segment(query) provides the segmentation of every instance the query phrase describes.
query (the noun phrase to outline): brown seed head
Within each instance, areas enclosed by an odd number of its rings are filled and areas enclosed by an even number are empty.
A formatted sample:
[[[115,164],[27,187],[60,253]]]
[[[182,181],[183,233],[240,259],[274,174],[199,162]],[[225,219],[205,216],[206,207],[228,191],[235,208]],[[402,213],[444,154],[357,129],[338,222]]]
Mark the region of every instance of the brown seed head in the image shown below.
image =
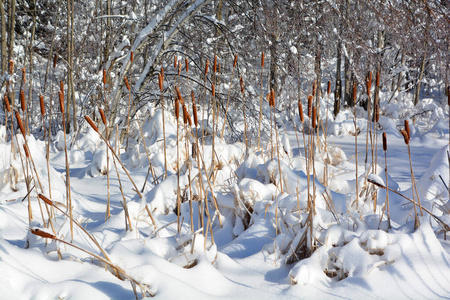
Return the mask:
[[[197,110],[195,102],[193,102],[193,108],[192,106],[193,111],[194,123],[197,128],[198,125],[198,121]]]
[[[47,204],[51,206],[53,206],[53,201],[52,201],[42,194],[38,194],[38,197],[42,200]]]
[[[64,92],[64,82],[62,81],[60,81],[60,90],[63,94]]]
[[[329,95],[331,91],[331,81],[328,81],[327,94]]]
[[[104,87],[106,84],[106,71],[107,70],[103,69],[103,83]]]
[[[187,118],[187,114],[188,114],[186,105],[182,105],[183,113],[183,123],[186,124],[188,123]]]
[[[107,122],[105,114],[103,110],[104,109],[99,108],[99,112],[101,116],[102,121],[104,124],[105,126],[107,123]]]
[[[313,82],[312,91],[312,96],[315,97],[316,93],[317,86],[316,81]]]
[[[299,99],[298,104],[298,108],[299,112],[300,120],[303,124],[304,121],[304,117],[302,105],[301,101]]]
[[[314,96],[310,95],[308,97],[308,117],[311,117],[312,111],[312,105],[313,97]]]
[[[126,87],[130,92],[131,88],[129,82],[126,76],[124,76],[124,80],[126,85]]]
[[[405,144],[408,145],[409,143],[409,137],[407,132],[403,129],[402,128],[401,133],[404,138]]]
[[[317,110],[315,106],[313,107],[312,118],[312,127],[315,128],[316,128],[317,116]]]
[[[275,107],[275,94],[274,89],[271,89],[271,97],[272,107]]]
[[[45,113],[45,108],[44,97],[43,95],[39,95],[40,103],[40,108],[42,117],[44,117]]]
[[[176,55],[174,57],[174,69],[177,69],[178,65],[178,59]]]
[[[51,234],[38,229],[34,229],[32,228],[29,230],[33,233],[32,234],[45,238],[56,239],[56,236]]]
[[[189,72],[189,63],[187,58],[185,58],[185,64],[186,72]]]
[[[85,119],[94,131],[98,132],[99,131],[98,128],[92,120],[88,115],[85,115]]]
[[[24,151],[27,158],[31,157],[30,156],[30,154],[28,148],[26,144],[23,144]]]
[[[408,140],[409,140],[411,136],[410,133],[409,121],[408,120],[404,120],[404,125],[406,133],[407,131],[408,136]]]
[[[213,68],[213,72],[216,73],[217,71],[217,55],[215,55],[214,58]]]
[[[175,89],[178,99],[181,99],[182,97],[178,86],[175,86]]]
[[[16,110],[15,114],[18,125],[23,136],[25,139],[25,131],[22,120],[18,112]]]
[[[205,68],[205,75],[207,75],[209,66],[209,61],[207,58]]]
[[[353,84],[353,101],[354,105],[356,105],[357,91],[357,86],[355,81]]]
[[[21,89],[20,94],[21,108],[23,112],[26,110],[25,94],[23,89]]]
[[[135,52],[131,51],[130,56],[130,62],[133,63],[134,57],[134,53]]]
[[[7,111],[11,113],[11,108],[8,98],[7,94],[4,95],[4,100]]]
[[[177,97],[175,100],[175,116],[178,121],[179,118],[179,100]]]
[[[13,74],[14,72],[14,61],[12,60],[9,61],[10,67],[10,74]]]
[[[162,66],[160,72],[162,76],[162,78],[164,81],[164,69]]]
[[[57,68],[56,67],[57,61],[57,56],[55,53],[53,61],[53,69]]]
[[[191,92],[191,99],[193,104],[195,104],[195,94],[193,90]]]
[[[182,66],[181,61],[181,59],[178,64],[178,75],[182,74],[181,73]]]
[[[262,52],[261,59],[261,68],[264,68],[265,54],[266,53]]]
[[[371,91],[372,79],[372,71],[369,71],[366,83],[367,91],[367,93],[370,97],[371,92],[370,89]]]
[[[378,124],[380,116],[380,111],[379,104],[376,104],[375,109],[375,120]]]
[[[64,94],[61,92],[59,92],[59,97],[60,107],[60,111],[63,115],[65,111],[64,106]]]
[[[161,73],[159,73],[158,76],[159,87],[160,91],[163,91],[163,81]]]
[[[383,141],[383,149],[386,153],[387,149],[387,141],[386,132],[383,132],[383,139],[382,137]]]
[[[240,82],[241,92],[243,95],[245,90],[244,87],[244,83],[243,78],[244,77],[240,76]]]
[[[238,55],[236,54],[234,59],[233,68],[235,68],[237,63]]]

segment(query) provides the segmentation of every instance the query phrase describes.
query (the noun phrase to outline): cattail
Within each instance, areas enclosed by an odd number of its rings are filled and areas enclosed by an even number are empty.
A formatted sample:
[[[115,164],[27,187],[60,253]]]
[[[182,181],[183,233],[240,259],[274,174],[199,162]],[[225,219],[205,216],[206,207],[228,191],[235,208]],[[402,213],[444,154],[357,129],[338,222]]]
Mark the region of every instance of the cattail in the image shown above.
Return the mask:
[[[30,154],[28,148],[26,144],[23,144],[24,151],[27,158],[31,157],[30,156]]]
[[[405,120],[404,123],[405,129],[408,135],[408,140],[409,140],[411,136],[410,133],[409,121],[407,120]]]
[[[380,83],[380,72],[377,72],[376,77],[376,87],[379,87]]]
[[[10,65],[10,74],[13,74],[14,70],[14,61],[12,60],[9,61]]]
[[[188,111],[186,111],[187,113],[187,118],[189,126],[192,126],[192,120],[190,115]]]
[[[219,62],[217,65],[217,71],[220,75],[221,65]]]
[[[158,78],[160,91],[163,91],[163,78],[161,72],[159,75],[158,73]]]
[[[26,109],[25,94],[23,89],[21,89],[20,94],[21,107],[22,111],[25,111]]]
[[[357,87],[356,82],[354,82],[353,87],[353,101],[354,105],[356,105],[357,91]]]
[[[212,87],[212,96],[215,97],[215,85],[213,82]]]
[[[47,204],[51,206],[55,205],[53,203],[53,201],[52,201],[42,194],[38,194],[38,197],[42,200]]]
[[[383,142],[383,149],[386,153],[387,149],[387,139],[386,134],[384,131],[382,136]]]
[[[262,52],[261,59],[261,68],[264,68],[265,54],[266,53]]]
[[[370,93],[372,82],[372,71],[369,71],[367,80],[366,84],[367,88],[367,93],[370,97],[371,91]]]
[[[164,69],[162,66],[160,72],[163,80],[164,82]]]
[[[185,64],[186,72],[189,72],[189,63],[187,58],[185,58]]]
[[[8,98],[7,94],[4,95],[4,100],[7,111],[11,113],[11,108]]]
[[[317,85],[316,87],[316,81],[313,82],[312,93],[313,98],[316,94]]]
[[[176,98],[175,103],[175,116],[178,121],[179,115],[179,100],[180,99]]]
[[[375,109],[375,120],[378,124],[380,116],[380,111],[379,104],[376,104]]]
[[[16,110],[15,114],[17,122],[21,132],[25,139],[25,131],[22,120],[18,112]]]
[[[181,73],[182,65],[181,63],[181,59],[178,65],[178,75],[182,74]]]
[[[132,90],[131,89],[130,85],[126,76],[124,76],[124,80],[126,85],[126,87],[128,90]]]
[[[308,116],[310,119],[312,112],[312,105],[313,97],[314,96],[310,95],[308,97]]]
[[[178,99],[181,99],[182,97],[178,86],[175,86],[175,88],[177,95]]]
[[[106,71],[107,70],[103,69],[103,85],[106,85]]]
[[[195,99],[194,91],[191,91],[192,105],[194,121],[195,126],[197,127],[198,125],[198,119],[196,106]]]
[[[217,71],[217,55],[215,55],[214,57],[213,70],[215,74]]]
[[[44,238],[56,239],[56,236],[51,234],[38,229],[34,229],[32,228],[30,229],[32,233],[32,234],[40,236]]]
[[[134,57],[134,53],[135,52],[131,51],[130,56],[130,62],[133,63]]]
[[[43,95],[39,95],[40,103],[41,116],[42,114],[43,118],[45,114],[45,108],[44,97]]]
[[[63,115],[65,111],[64,106],[64,94],[61,92],[59,92],[59,97],[60,107],[60,111]]]
[[[314,105],[312,115],[312,127],[314,128],[316,127],[317,111],[316,107]]]
[[[64,82],[62,81],[60,81],[60,90],[63,94],[64,92]]]
[[[328,81],[327,94],[329,95],[331,91],[331,81]]]
[[[22,69],[22,79],[25,84],[26,81],[26,70],[24,66]]]
[[[87,116],[86,114],[85,119],[89,124],[93,130],[97,132],[99,131],[98,128],[89,116]]]
[[[408,145],[409,143],[409,137],[407,132],[403,129],[400,131],[402,135],[404,138],[405,144]]]
[[[102,121],[104,124],[105,126],[107,123],[107,122],[105,114],[103,110],[104,109],[99,108],[99,112],[101,116]]]
[[[193,123],[188,121],[189,115],[186,105],[183,105],[183,120],[184,124]]]
[[[304,117],[302,105],[301,101],[299,99],[298,104],[298,108],[299,112],[300,120],[303,124],[304,121]]]
[[[174,69],[177,69],[178,59],[176,55],[174,57]]]
[[[207,58],[205,68],[205,75],[207,75],[209,66],[209,61]]]
[[[240,81],[241,93],[244,94],[244,83],[243,78],[244,77],[240,76]],[[450,99],[449,102],[450,104]]]
[[[234,59],[233,68],[235,68],[237,63],[238,55],[236,54]]]
[[[57,68],[56,67],[57,61],[57,56],[55,53],[53,61],[53,69]]]

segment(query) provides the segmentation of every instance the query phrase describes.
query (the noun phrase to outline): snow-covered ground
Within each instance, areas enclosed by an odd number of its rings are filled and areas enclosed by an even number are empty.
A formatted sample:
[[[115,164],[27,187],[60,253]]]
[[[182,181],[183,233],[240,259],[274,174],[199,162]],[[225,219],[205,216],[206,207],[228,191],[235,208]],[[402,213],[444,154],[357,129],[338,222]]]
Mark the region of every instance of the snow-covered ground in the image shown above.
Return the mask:
[[[212,142],[210,137],[192,153],[196,131],[179,126],[179,168],[177,164],[177,131],[175,119],[166,111],[167,179],[164,175],[164,159],[161,109],[157,109],[141,124],[147,152],[136,125],[127,149],[115,145],[115,132],[111,143],[130,175],[132,182],[96,132],[87,126],[78,136],[68,135],[71,196],[73,211],[73,237],[67,208],[64,139],[62,132],[53,138],[50,148],[50,177],[48,173],[45,141],[27,135],[30,158],[24,156],[22,135],[13,140],[14,150],[4,127],[0,127],[0,299],[129,299],[155,296],[160,299],[354,298],[434,299],[450,297],[450,243],[446,239],[446,224],[450,224],[448,185],[449,179],[448,144],[449,138],[447,106],[430,101],[427,108],[432,112],[417,119],[415,126],[410,120],[412,165],[417,184],[417,193],[413,193],[408,149],[400,132],[404,124],[399,114],[411,108],[382,102],[382,114],[373,146],[378,166],[373,170],[370,141],[366,164],[366,131],[367,121],[362,110],[358,112],[358,196],[356,192],[355,138],[352,112],[344,109],[336,119],[329,118],[327,142],[322,134],[314,155],[315,176],[307,170],[303,133],[297,116],[295,122],[278,122],[279,156],[266,139],[262,142],[264,151],[252,147],[247,153],[243,143],[228,144],[219,138],[215,139],[216,164],[212,166]],[[386,131],[388,144],[387,161],[389,179],[386,183],[385,162],[381,133]],[[108,164],[110,189],[111,217],[105,221],[108,193]],[[371,183],[390,187],[389,203],[390,229],[387,217],[386,190]],[[35,235],[36,229],[49,233],[59,240]],[[414,228],[414,210],[419,214],[420,227]],[[53,207],[38,197],[39,192],[52,200]],[[177,207],[178,169],[181,205]],[[419,196],[421,208],[410,203]],[[23,171],[30,180],[27,188]],[[33,214],[30,222],[28,204]],[[189,143],[186,147],[186,137],[190,134]],[[149,158],[153,167],[149,173]]]

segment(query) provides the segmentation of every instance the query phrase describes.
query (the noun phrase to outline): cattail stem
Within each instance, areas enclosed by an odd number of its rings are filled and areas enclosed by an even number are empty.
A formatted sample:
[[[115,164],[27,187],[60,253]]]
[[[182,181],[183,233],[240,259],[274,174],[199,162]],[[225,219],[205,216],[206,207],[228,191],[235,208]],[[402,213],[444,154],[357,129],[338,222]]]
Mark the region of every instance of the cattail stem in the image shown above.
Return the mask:
[[[259,116],[258,135],[258,149],[261,149],[260,142],[261,131],[262,115],[263,96],[262,92],[263,88],[263,73],[265,56],[264,52],[262,52],[261,61],[261,78],[260,87],[261,85],[260,92],[260,109]]]
[[[357,88],[356,81],[353,85],[353,94],[354,114],[354,118],[355,138],[355,175],[356,195],[356,201],[355,199],[356,205],[356,210],[358,210],[359,204],[359,189],[358,164],[358,159],[357,136],[358,138],[357,125],[356,119],[357,117],[356,110],[357,104],[356,106],[357,94]]]
[[[393,227],[391,227],[390,212],[389,195],[388,176],[387,157],[387,139],[386,134],[384,131],[382,136],[383,140],[383,148],[385,156],[385,167],[386,187],[386,197],[385,202],[387,214],[388,223],[388,227],[389,229]]]

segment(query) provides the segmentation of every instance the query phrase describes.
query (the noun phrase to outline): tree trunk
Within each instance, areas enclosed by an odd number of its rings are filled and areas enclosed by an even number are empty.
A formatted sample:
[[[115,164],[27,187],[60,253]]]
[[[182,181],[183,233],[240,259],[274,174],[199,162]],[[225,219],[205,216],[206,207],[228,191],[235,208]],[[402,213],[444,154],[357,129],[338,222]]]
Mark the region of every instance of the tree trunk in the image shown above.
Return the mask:
[[[415,90],[414,95],[414,103],[415,107],[417,105],[419,101],[421,85],[421,80],[422,82],[425,66],[425,55],[423,55],[420,59],[420,68],[418,76]]]

